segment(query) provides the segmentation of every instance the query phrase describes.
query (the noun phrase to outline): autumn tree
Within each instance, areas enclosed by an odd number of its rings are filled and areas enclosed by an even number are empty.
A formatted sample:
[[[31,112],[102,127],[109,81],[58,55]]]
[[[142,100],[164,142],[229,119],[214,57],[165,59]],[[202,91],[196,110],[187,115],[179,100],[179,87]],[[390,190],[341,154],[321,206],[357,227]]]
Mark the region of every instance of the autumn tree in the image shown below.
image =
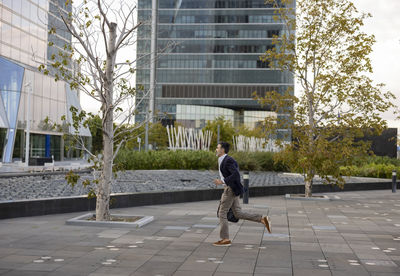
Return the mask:
[[[168,136],[166,128],[159,121],[154,123],[149,123],[148,138],[148,143],[152,145],[153,149],[160,150],[168,148]],[[145,140],[145,125],[140,127],[136,128],[136,130],[129,135],[134,135],[134,139],[131,139],[127,142],[125,147],[130,150],[139,148],[139,143],[137,138],[140,138],[141,147],[144,149],[143,145]]]
[[[366,130],[379,132],[386,127],[386,123],[382,118],[381,114],[393,106],[394,95],[383,90],[383,84],[374,84],[370,77],[372,70],[370,55],[376,38],[361,31],[364,21],[372,15],[359,12],[350,0],[297,0],[295,4],[290,0],[266,0],[268,4],[273,5],[275,9],[274,19],[282,26],[281,35],[273,37],[273,48],[269,50],[260,58],[273,69],[293,73],[301,91],[294,97],[293,87],[280,91],[269,91],[263,98],[258,98],[262,104],[267,105],[278,114],[277,118],[266,118],[269,132],[276,132],[280,129],[289,129],[291,136],[282,135],[276,140],[283,150],[276,157],[286,162],[291,168],[304,174],[306,198],[312,196],[313,179],[317,175],[327,183],[345,184],[340,172],[341,166],[352,162],[353,158],[367,153],[368,145],[360,140]]]
[[[230,143],[232,143],[232,139],[234,134],[235,134],[235,129],[233,126],[232,121],[228,120],[226,120],[224,116],[220,116],[211,121],[207,121],[205,127],[201,130],[206,131],[210,131],[213,133],[210,148],[213,151],[216,147],[218,142],[220,142],[224,141]],[[219,141],[217,141],[218,139],[218,126],[220,132]]]
[[[125,128],[126,125],[132,125],[137,106],[135,102],[141,102],[139,98],[135,101],[136,91],[131,80],[135,72],[136,61],[134,57],[134,45],[136,41],[136,30],[143,23],[135,21],[136,5],[129,1],[109,1],[89,0],[79,1],[78,5],[73,5],[72,1],[68,0],[57,6],[58,14],[62,21],[49,25],[49,36],[55,37],[55,42],[49,41],[50,46],[57,46],[58,53],[51,56],[51,63],[42,65],[38,68],[46,74],[53,74],[57,80],[62,79],[69,83],[72,89],[81,91],[102,105],[99,114],[100,120],[96,119],[95,115],[74,108],[70,111],[72,115],[72,125],[76,131],[74,136],[78,142],[81,141],[78,129],[81,127],[100,128],[102,140],[102,147],[101,154],[96,154],[83,147],[89,154],[95,170],[95,177],[92,183],[95,187],[94,192],[96,196],[96,220],[109,220],[110,216],[109,208],[111,185],[114,180],[113,167],[113,162],[119,150],[132,135],[128,135],[136,128]],[[63,46],[55,45],[57,33],[66,33],[72,35],[72,43]],[[90,185],[87,179],[83,185]],[[70,175],[69,179],[78,180]]]
[[[240,126],[235,127],[235,131],[234,135],[237,136],[242,135],[248,137],[265,138],[265,128],[263,125],[259,125],[252,127],[247,126],[244,124],[238,125]]]

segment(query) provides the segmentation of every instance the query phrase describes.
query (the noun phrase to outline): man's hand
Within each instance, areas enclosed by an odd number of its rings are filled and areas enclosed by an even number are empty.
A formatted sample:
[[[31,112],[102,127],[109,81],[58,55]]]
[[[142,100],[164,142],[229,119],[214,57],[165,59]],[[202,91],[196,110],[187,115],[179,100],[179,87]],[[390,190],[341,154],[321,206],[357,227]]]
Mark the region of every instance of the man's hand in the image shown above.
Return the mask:
[[[214,182],[217,186],[220,185],[225,184],[221,181],[223,180],[217,179],[215,179]]]

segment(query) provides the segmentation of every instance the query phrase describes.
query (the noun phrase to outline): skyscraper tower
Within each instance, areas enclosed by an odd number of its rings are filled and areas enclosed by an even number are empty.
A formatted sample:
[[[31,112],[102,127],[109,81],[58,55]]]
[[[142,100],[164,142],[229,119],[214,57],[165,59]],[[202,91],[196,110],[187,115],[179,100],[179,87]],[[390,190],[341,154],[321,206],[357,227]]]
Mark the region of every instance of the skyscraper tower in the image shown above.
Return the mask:
[[[222,0],[162,0],[158,6],[156,83],[155,96],[156,108],[165,125],[176,121],[188,127],[200,128],[204,126],[207,120],[212,120],[221,115],[236,125],[244,124],[253,128],[266,117],[270,112],[253,98],[253,92],[262,95],[267,91],[282,91],[293,85],[293,77],[290,73],[268,68],[268,64],[260,61],[260,56],[272,47],[273,36],[285,32],[285,25],[273,19],[275,8],[264,4],[264,0],[238,0],[234,1]],[[136,80],[138,91],[145,93],[149,88],[150,62],[151,0],[138,0],[138,19],[146,23],[139,29],[137,53],[138,67]],[[144,121],[146,102],[140,108],[135,121]]]

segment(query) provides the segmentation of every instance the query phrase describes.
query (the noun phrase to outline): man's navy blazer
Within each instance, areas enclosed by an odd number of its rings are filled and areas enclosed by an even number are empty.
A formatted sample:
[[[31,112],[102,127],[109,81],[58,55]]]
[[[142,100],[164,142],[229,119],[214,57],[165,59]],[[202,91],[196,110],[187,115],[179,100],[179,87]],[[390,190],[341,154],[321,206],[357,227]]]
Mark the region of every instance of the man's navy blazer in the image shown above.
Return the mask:
[[[237,163],[231,156],[226,155],[222,162],[220,166],[220,170],[224,178],[224,180],[225,184],[229,186],[233,191],[236,196],[243,194],[243,187],[241,183],[241,181],[238,164]]]

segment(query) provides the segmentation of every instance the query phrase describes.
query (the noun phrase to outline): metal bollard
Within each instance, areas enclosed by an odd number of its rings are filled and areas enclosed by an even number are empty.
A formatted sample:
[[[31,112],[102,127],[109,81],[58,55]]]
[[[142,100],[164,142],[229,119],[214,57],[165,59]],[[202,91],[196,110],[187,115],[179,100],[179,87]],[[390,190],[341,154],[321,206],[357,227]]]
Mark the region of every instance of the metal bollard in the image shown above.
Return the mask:
[[[397,174],[396,170],[393,170],[392,173],[392,193],[396,193],[396,187],[397,189],[396,185],[397,186],[396,180]]]
[[[243,204],[248,204],[249,194],[249,173],[250,172],[246,171],[243,173],[244,187]]]

